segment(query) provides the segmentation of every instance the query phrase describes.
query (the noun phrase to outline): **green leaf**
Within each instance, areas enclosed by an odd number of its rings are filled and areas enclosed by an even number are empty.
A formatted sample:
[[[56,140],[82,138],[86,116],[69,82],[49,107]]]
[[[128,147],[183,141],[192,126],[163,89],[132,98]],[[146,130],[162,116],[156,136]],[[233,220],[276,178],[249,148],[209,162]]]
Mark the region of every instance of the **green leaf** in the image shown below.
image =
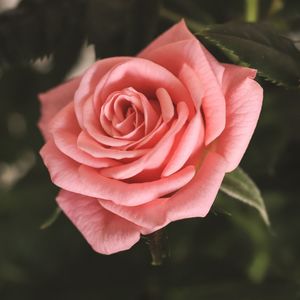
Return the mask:
[[[41,230],[42,228],[42,230],[47,228],[53,225],[55,221],[56,221],[61,213],[61,209],[57,206],[53,212],[52,213],[40,227]]]
[[[270,224],[269,218],[266,209],[263,199],[259,190],[255,184],[251,179],[241,168],[238,168],[232,172],[227,174],[224,179],[221,186],[221,191],[230,196],[234,198],[243,202],[244,203],[257,209],[265,223],[269,226]]]
[[[259,74],[268,80],[279,85],[283,85],[287,87],[299,87],[300,83],[300,53],[295,46],[292,41],[276,32],[270,25],[255,23],[228,23],[221,25],[213,25],[196,32],[200,35],[222,50],[233,62],[248,66],[257,69]]]

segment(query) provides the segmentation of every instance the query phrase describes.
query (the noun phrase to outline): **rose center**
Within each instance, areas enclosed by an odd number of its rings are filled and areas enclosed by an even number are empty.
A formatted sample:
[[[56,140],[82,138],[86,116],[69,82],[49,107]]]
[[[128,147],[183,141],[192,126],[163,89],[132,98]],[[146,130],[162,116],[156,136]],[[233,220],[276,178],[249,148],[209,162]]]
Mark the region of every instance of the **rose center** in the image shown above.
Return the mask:
[[[121,138],[129,138],[134,139],[141,138],[145,128],[145,113],[141,99],[143,95],[138,92],[132,88],[127,88],[120,91],[117,91],[108,96],[106,100],[101,109],[100,116],[100,124],[105,131],[109,136]]]

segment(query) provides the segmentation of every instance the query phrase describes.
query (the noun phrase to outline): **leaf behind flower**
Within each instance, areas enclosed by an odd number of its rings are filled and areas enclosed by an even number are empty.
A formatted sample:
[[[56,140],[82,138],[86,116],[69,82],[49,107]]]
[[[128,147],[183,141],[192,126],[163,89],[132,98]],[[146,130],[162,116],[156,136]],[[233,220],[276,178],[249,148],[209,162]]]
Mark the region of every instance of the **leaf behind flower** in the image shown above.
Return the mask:
[[[267,80],[272,82],[278,85],[282,85],[288,87],[300,87],[300,53],[291,40],[283,36],[268,24],[254,23],[232,22],[226,24],[209,26],[197,32],[201,36],[223,51],[233,62],[257,69],[259,74]]]
[[[55,222],[58,218],[61,213],[61,209],[57,206],[53,212],[51,214],[44,222],[40,227],[41,230],[46,229],[54,224]]]
[[[259,190],[256,185],[252,180],[241,168],[237,168],[237,169],[230,173],[225,176],[221,186],[221,191],[235,199],[239,200],[244,203],[257,209],[266,225],[270,225],[269,219],[263,199]]]

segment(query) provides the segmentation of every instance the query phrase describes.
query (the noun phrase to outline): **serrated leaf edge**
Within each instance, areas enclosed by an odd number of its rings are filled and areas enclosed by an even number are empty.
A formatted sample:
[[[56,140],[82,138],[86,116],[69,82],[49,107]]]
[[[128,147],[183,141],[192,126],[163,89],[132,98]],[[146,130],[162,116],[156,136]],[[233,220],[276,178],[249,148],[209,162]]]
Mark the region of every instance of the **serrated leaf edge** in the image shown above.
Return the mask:
[[[242,60],[240,56],[233,50],[228,48],[221,43],[217,40],[212,38],[211,37],[206,35],[204,30],[195,34],[200,36],[204,38],[208,41],[212,43],[224,52],[224,53],[233,63],[246,67],[253,67],[248,63]],[[290,88],[291,86],[266,74],[258,69],[257,70],[258,75],[262,77],[265,80],[274,84],[275,85],[282,87]],[[237,59],[233,59],[233,56],[237,57],[235,58]]]

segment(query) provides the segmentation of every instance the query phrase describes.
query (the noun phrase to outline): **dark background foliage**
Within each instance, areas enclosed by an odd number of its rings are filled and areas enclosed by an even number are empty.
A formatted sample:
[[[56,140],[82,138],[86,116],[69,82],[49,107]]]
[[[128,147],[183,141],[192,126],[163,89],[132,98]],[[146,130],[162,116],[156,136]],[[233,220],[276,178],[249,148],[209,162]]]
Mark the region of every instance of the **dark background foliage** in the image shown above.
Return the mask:
[[[57,190],[50,182],[47,171],[37,154],[43,142],[36,125],[39,117],[39,106],[37,94],[63,81],[66,75],[79,58],[81,47],[85,41],[94,44],[98,58],[116,55],[134,55],[156,36],[175,22],[161,13],[163,8],[203,25],[223,24],[244,21],[246,1],[192,0],[109,0],[24,0],[13,10],[4,10],[4,1],[0,0],[0,57],[0,288],[0,300],[61,299],[192,299],[292,300],[300,298],[300,244],[299,240],[300,222],[299,182],[300,160],[300,100],[297,53],[291,44],[283,48],[281,38],[272,38],[268,43],[272,49],[265,52],[271,62],[274,48],[283,51],[282,58],[295,61],[295,68],[276,69],[281,56],[277,52],[271,68],[253,56],[248,62],[247,49],[234,48],[233,40],[225,39],[221,48],[211,40],[218,28],[198,37],[223,63],[232,60],[227,50],[233,50],[238,57],[236,63],[257,63],[262,77],[257,78],[265,89],[264,106],[259,123],[249,148],[242,162],[242,166],[262,190],[271,221],[270,230],[263,224],[256,211],[220,193],[208,218],[185,220],[169,225],[167,229],[170,256],[162,267],[151,267],[147,246],[143,240],[129,251],[110,256],[103,256],[93,252],[71,223],[62,214],[50,228],[39,230],[40,226],[55,208],[55,197]],[[258,25],[267,22],[280,37],[287,36],[300,41],[300,2],[296,0],[260,0],[259,4]],[[43,69],[32,63],[38,58],[47,65]],[[294,88],[290,89],[279,86],[281,80]],[[263,80],[267,77],[278,84]]]

